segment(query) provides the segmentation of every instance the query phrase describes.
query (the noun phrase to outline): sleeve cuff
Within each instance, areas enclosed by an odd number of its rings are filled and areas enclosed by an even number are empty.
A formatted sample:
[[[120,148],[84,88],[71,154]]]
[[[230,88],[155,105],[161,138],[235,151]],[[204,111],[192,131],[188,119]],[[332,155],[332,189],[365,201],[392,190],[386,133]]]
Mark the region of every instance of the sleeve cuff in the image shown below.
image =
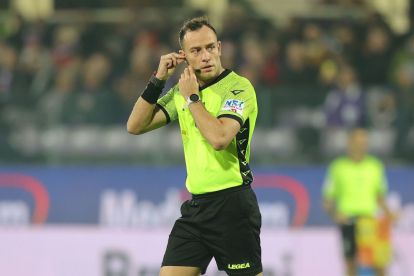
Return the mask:
[[[237,123],[238,121],[241,127],[242,127],[244,123],[243,122],[242,118],[239,117],[235,115],[229,114],[222,114],[217,117],[218,118],[224,117],[233,119],[237,121]]]
[[[171,120],[169,115],[167,111],[163,106],[158,103],[156,103],[156,106],[161,110],[162,110],[166,117],[166,121],[168,121],[165,123],[169,124]]]

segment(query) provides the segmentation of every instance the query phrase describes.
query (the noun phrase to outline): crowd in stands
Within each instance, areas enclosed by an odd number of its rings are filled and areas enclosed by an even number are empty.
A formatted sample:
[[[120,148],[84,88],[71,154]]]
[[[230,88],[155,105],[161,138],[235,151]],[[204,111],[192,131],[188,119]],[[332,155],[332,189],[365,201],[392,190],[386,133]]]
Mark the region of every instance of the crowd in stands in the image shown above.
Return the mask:
[[[273,128],[284,122],[284,114],[305,108],[319,111],[323,116],[317,125],[319,129],[365,126],[372,128],[392,128],[395,132],[395,155],[405,159],[414,156],[410,134],[414,125],[414,34],[395,35],[380,16],[373,15],[361,20],[325,20],[293,18],[287,26],[279,27],[260,17],[252,16],[241,7],[231,9],[225,18],[219,36],[222,43],[222,61],[225,66],[249,78],[255,87],[262,110],[258,123],[258,127]],[[16,15],[9,18],[0,31],[0,128],[3,133],[0,144],[5,145],[6,134],[16,128],[29,124],[41,128],[60,126],[92,125],[105,126],[125,124],[133,105],[156,68],[161,55],[178,49],[178,25],[167,18],[157,24],[137,21],[123,24],[74,22],[70,24],[56,24],[45,21],[27,22]],[[176,76],[166,84],[168,88],[177,80]]]

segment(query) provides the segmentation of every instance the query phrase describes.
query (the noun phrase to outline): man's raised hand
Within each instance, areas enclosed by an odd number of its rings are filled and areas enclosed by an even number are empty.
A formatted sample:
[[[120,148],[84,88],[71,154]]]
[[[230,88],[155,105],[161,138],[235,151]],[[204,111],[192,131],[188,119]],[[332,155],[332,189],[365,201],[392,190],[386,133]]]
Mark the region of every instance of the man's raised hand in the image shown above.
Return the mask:
[[[177,53],[173,52],[166,55],[161,56],[159,66],[155,76],[159,79],[164,81],[168,79],[173,73],[178,64],[182,63],[185,59],[185,55],[182,53]]]
[[[185,68],[179,80],[179,86],[180,92],[185,99],[187,99],[190,95],[194,93],[198,94],[199,90],[199,86],[197,80],[194,70],[191,66],[187,66],[189,67]]]

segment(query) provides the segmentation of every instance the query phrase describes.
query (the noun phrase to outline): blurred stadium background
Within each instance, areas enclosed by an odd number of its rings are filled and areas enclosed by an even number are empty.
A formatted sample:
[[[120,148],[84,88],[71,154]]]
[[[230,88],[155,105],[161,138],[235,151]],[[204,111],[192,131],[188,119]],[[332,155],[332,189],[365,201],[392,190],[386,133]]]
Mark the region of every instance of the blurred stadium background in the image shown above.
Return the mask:
[[[256,174],[255,184],[263,213],[263,259],[267,275],[342,275],[339,241],[334,227],[322,212],[320,194],[326,164],[345,149],[346,129],[361,124],[369,129],[372,151],[387,164],[390,190],[388,201],[401,216],[393,232],[393,260],[389,275],[414,275],[414,131],[414,0],[165,0],[0,0],[0,275],[60,276],[65,275],[106,276],[157,275],[169,229],[178,213],[180,201],[187,196],[183,189],[185,175],[181,142],[178,126],[172,125],[143,136],[127,135],[125,124],[132,106],[157,66],[161,54],[178,50],[177,34],[183,20],[206,13],[219,31],[225,66],[249,78],[256,88],[260,111],[252,146],[251,164]],[[220,275],[212,263],[208,275]],[[177,80],[176,76],[166,84],[168,88]]]

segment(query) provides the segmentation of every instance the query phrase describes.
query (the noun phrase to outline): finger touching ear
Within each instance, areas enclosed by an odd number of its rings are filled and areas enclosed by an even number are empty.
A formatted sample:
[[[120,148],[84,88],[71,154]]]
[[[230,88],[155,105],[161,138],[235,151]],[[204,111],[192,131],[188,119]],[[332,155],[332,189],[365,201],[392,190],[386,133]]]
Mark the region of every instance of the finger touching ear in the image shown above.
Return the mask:
[[[179,50],[178,54],[180,55],[180,58],[184,58],[185,60],[185,52],[183,50]]]
[[[185,54],[183,50],[179,50],[179,58],[178,58],[180,62],[180,63],[184,61],[188,64],[188,62],[185,56]]]

